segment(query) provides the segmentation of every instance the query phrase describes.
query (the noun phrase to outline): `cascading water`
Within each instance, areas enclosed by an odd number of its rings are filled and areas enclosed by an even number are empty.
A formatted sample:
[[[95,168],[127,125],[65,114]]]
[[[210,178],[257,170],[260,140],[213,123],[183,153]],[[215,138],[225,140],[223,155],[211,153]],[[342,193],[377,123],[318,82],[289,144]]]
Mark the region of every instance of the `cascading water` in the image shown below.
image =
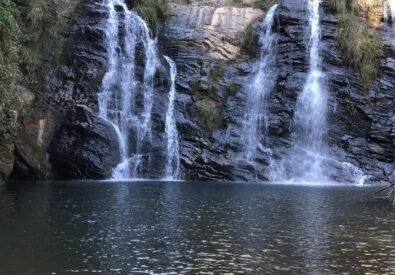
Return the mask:
[[[326,180],[323,164],[324,160],[329,158],[326,155],[326,144],[324,141],[327,129],[326,121],[327,109],[327,93],[325,85],[325,76],[321,69],[321,61],[319,53],[321,29],[320,28],[320,4],[321,0],[308,0],[309,30],[309,41],[308,45],[309,53],[309,71],[303,89],[297,100],[292,129],[292,133],[294,142],[287,155],[283,160],[275,164],[275,170],[273,180],[288,181],[303,181],[320,182]]]
[[[309,61],[310,67],[305,85],[297,100],[296,110],[294,116],[294,131],[296,152],[298,156],[293,164],[293,168],[292,177],[310,181],[321,181],[325,179],[324,169],[322,159],[326,152],[326,145],[324,141],[327,129],[326,121],[327,111],[327,93],[324,81],[325,76],[321,69],[321,60],[319,52],[321,31],[320,26],[320,4],[321,0],[309,0],[308,3],[310,40],[309,41]]]
[[[98,96],[99,106],[99,116],[111,123],[115,129],[117,133],[121,150],[122,162],[114,169],[113,178],[137,178],[142,156],[142,149],[145,143],[150,142],[151,136],[151,113],[153,104],[154,76],[157,69],[160,63],[157,52],[156,41],[150,37],[150,32],[145,22],[135,13],[129,9],[123,0],[106,0],[105,3],[109,13],[105,35],[108,54],[108,70],[103,79],[101,91]],[[144,87],[144,106],[142,112],[137,112],[135,106],[136,97],[138,93],[138,84],[136,80],[135,71],[136,50],[139,45],[143,46],[145,54],[145,64],[143,85]],[[130,151],[130,133],[134,132],[136,138],[133,155]]]
[[[275,12],[278,5],[276,4],[270,8],[264,20],[261,25],[262,29],[259,40],[261,48],[260,49],[260,57],[254,66],[257,70],[255,73],[251,83],[248,87],[248,93],[247,110],[245,119],[242,139],[245,146],[244,154],[247,160],[252,160],[258,148],[266,153],[270,153],[270,149],[266,149],[261,138],[266,136],[266,132],[268,124],[266,113],[267,103],[267,97],[274,87],[276,76],[275,65],[275,51],[277,39],[276,34],[272,32]]]
[[[171,81],[171,85],[169,94],[169,98],[168,109],[166,115],[166,122],[165,129],[167,140],[167,153],[166,170],[165,168],[166,175],[166,179],[177,179],[179,175],[179,170],[180,166],[179,159],[179,150],[178,135],[175,118],[174,111],[174,104],[176,92],[175,82],[177,73],[177,68],[175,62],[171,59],[165,55],[165,59],[166,59],[170,67]]]
[[[387,0],[385,1],[384,2],[384,21],[386,22],[390,22],[390,21],[394,23],[395,19],[395,0]]]
[[[274,180],[300,181],[305,182],[317,183],[333,181],[341,175],[342,179],[362,185],[366,178],[363,172],[353,164],[339,161],[331,155],[330,150],[325,139],[327,132],[327,121],[328,95],[325,83],[325,75],[321,68],[321,60],[319,51],[320,47],[321,32],[320,21],[320,6],[321,0],[308,0],[309,26],[309,71],[303,89],[297,100],[292,127],[294,142],[289,154],[281,163],[276,165]]]

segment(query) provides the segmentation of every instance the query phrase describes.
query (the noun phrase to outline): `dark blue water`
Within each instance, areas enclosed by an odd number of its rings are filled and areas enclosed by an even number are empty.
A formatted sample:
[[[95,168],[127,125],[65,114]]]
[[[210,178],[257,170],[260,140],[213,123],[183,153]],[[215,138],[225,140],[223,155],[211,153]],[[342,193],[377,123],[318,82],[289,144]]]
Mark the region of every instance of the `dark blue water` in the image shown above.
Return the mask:
[[[281,272],[297,274],[315,273],[336,274],[350,272],[354,274],[373,273],[395,273],[395,211],[390,202],[380,202],[373,199],[374,188],[340,187],[308,187],[304,186],[202,183],[161,183],[157,182],[125,183],[77,183],[66,183],[27,185],[14,184],[0,190],[0,274],[56,274],[101,272],[106,274],[185,273],[274,273]]]

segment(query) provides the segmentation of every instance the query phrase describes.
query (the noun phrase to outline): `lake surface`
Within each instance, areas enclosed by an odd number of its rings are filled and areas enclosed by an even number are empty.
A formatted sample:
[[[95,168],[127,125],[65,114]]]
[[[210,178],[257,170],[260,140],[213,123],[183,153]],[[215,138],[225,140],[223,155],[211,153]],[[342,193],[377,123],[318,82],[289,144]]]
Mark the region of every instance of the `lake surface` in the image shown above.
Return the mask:
[[[27,185],[14,184],[0,190],[0,274],[56,274],[101,272],[107,274],[184,273],[275,273],[279,272],[304,274],[309,273],[339,274],[349,272],[354,274],[373,273],[395,273],[395,211],[390,202],[374,201],[373,194],[377,188],[339,187],[334,186],[318,187],[283,185],[164,182],[137,182],[127,183],[105,182],[67,183]]]

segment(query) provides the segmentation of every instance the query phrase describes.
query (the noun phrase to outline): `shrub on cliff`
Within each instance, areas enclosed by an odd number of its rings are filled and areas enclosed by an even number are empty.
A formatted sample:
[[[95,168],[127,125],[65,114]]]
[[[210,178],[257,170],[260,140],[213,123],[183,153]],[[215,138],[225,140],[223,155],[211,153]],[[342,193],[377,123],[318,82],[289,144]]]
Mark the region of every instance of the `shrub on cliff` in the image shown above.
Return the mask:
[[[208,132],[206,133],[211,133],[216,130],[222,128],[224,124],[224,118],[223,113],[220,109],[215,102],[212,102],[208,100],[201,100],[196,103],[196,105],[199,121],[204,130]]]
[[[57,64],[63,53],[63,46],[65,39],[63,32],[70,20],[56,15],[54,8],[54,0],[29,0],[25,1],[5,0],[1,0],[0,3],[0,136],[8,135],[10,128],[16,128],[9,121],[8,116],[9,110],[14,108],[12,106],[13,93],[11,88],[12,84],[21,84],[34,90],[39,90],[43,79],[42,69],[52,61]]]
[[[378,72],[379,60],[383,53],[383,43],[374,30],[370,28],[364,20],[354,14],[350,11],[343,11],[339,16],[339,20],[337,34],[337,39],[341,49],[347,56],[350,63],[359,73],[365,87],[368,87],[374,80]]]
[[[328,3],[336,12],[341,13],[345,11],[351,11],[358,15],[366,18],[371,26],[377,27],[380,23],[382,14],[381,14],[383,6],[383,0],[329,0]]]
[[[217,91],[219,83],[223,78],[225,70],[225,64],[224,62],[220,62],[215,64],[209,69],[208,76],[208,91],[210,94],[214,94],[218,92]]]
[[[258,36],[254,27],[252,23],[249,23],[245,28],[241,34],[240,41],[241,45],[241,49],[246,53],[250,55],[252,55],[256,54],[258,45]]]
[[[162,23],[164,22],[168,15],[168,0],[129,0],[128,3],[132,5],[136,9],[139,14],[147,23],[149,27],[153,33],[158,34]]]

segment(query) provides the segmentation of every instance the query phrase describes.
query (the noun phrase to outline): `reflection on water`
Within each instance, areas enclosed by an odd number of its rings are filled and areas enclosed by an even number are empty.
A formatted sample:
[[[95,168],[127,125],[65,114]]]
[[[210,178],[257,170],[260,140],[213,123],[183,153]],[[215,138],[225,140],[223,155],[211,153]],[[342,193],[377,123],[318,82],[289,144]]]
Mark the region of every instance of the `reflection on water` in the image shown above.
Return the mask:
[[[0,260],[1,274],[61,274],[69,272],[102,272],[108,274],[153,273],[167,272],[182,273],[212,272],[217,273],[271,273],[275,272],[306,273],[395,273],[395,211],[390,205],[372,200],[373,188],[323,187],[198,183],[165,183],[153,182],[119,183],[102,183],[70,183],[12,186],[0,190]]]

